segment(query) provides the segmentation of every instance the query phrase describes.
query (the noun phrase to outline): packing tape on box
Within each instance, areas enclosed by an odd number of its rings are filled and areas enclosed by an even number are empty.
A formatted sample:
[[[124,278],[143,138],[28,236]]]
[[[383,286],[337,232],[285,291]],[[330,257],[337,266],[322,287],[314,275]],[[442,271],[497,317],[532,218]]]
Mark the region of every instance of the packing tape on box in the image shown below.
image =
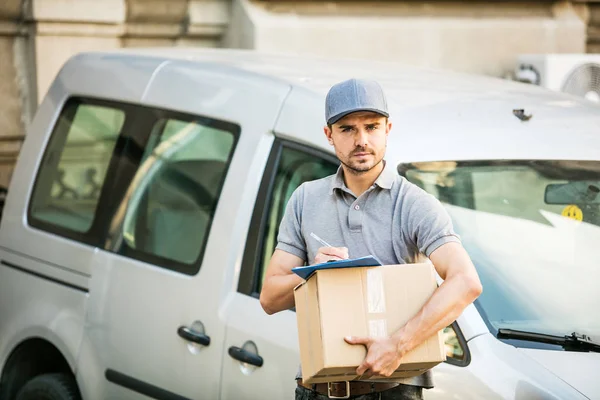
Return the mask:
[[[374,320],[370,320],[368,321],[369,327],[369,337],[387,337],[388,335],[387,328],[387,324],[385,319],[378,319]]]
[[[385,313],[386,309],[383,280],[382,272],[379,267],[367,269],[367,305],[368,313]]]

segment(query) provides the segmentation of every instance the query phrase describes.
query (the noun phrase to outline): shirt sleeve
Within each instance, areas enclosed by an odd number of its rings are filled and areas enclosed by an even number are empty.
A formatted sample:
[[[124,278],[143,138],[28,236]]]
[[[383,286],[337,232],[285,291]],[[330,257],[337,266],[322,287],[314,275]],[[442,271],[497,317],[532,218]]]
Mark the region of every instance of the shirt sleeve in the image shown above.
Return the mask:
[[[410,239],[415,245],[419,252],[429,257],[435,250],[444,244],[451,242],[456,242],[460,243],[460,237],[455,233],[452,221],[449,214],[437,198],[414,185],[412,189],[407,211],[406,219],[407,223],[407,233]]]
[[[285,212],[280,224],[277,239],[278,242],[276,248],[301,258],[306,262],[307,256],[306,244],[301,233],[302,200],[303,194],[303,185],[301,185],[292,194],[286,206]]]

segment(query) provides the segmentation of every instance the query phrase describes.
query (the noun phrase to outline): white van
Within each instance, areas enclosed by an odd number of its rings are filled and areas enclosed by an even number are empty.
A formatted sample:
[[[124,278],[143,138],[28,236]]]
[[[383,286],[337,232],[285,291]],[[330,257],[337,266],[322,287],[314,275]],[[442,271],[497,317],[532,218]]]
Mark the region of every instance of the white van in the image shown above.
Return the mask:
[[[507,81],[414,69],[386,63],[298,58],[225,50],[151,49],[77,55],[64,65],[40,106],[26,138],[8,192],[0,227],[0,400],[135,399],[293,399],[299,356],[294,310],[267,316],[258,301],[261,285],[287,199],[300,183],[332,174],[339,165],[322,132],[324,95],[332,83],[354,76],[378,79],[387,92],[394,125],[386,157],[405,177],[439,198],[446,205],[482,279],[485,293],[446,330],[448,360],[434,369],[435,388],[425,392],[426,399],[600,399],[600,347],[589,338],[600,339],[600,256],[600,108],[582,100]]]

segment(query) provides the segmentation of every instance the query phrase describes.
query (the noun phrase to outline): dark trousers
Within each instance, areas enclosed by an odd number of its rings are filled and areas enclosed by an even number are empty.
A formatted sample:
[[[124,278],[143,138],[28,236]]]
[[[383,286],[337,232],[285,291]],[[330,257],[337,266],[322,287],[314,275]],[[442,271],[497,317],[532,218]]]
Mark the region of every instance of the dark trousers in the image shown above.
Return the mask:
[[[356,400],[423,400],[422,388],[414,386],[400,384],[400,385],[391,389],[381,392],[356,396],[350,396],[349,399]],[[328,395],[323,395],[298,385],[295,392],[295,400],[328,400]]]

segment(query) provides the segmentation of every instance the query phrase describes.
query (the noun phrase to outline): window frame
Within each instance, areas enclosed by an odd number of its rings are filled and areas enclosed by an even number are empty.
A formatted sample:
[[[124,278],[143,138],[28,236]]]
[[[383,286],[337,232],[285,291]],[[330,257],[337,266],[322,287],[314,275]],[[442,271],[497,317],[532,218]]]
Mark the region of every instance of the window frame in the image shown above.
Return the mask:
[[[96,247],[101,247],[104,239],[104,235],[110,216],[110,211],[106,206],[109,199],[111,190],[117,178],[120,159],[129,136],[123,132],[128,132],[135,118],[135,106],[122,102],[86,97],[73,96],[67,99],[63,104],[52,128],[49,138],[44,147],[44,152],[36,171],[32,188],[28,199],[26,219],[28,226],[48,233],[55,234],[64,238]],[[124,120],[118,135],[107,169],[101,189],[92,223],[87,232],[81,232],[47,222],[36,218],[33,214],[34,199],[40,182],[43,167],[49,156],[52,143],[62,132],[58,132],[60,119],[66,112],[71,112],[71,126],[77,109],[83,105],[100,106],[122,111],[124,115]],[[64,145],[60,153],[62,157]],[[69,131],[64,139],[68,138]],[[111,181],[113,185],[107,184]]]
[[[282,153],[285,148],[303,152],[311,156],[340,165],[339,159],[332,154],[308,145],[276,137],[273,143],[263,174],[254,206],[243,255],[237,290],[241,293],[258,299],[260,295],[258,288],[262,272],[260,267],[262,263],[260,259],[265,240],[264,235],[266,227],[266,223],[273,201],[273,191],[278,169],[280,165]]]
[[[152,106],[89,96],[72,96],[64,101],[56,118],[53,122],[50,135],[43,148],[43,154],[34,176],[34,182],[28,197],[26,220],[28,226],[43,232],[59,236],[64,239],[102,249],[113,254],[144,262],[156,267],[192,276],[199,272],[214,219],[214,214],[209,225],[197,259],[193,264],[186,264],[140,251],[122,251],[122,248],[114,249],[111,244],[116,240],[115,234],[110,232],[110,226],[119,225],[118,234],[122,229],[122,220],[116,221],[116,212],[123,202],[126,193],[141,164],[145,150],[150,140],[153,126],[161,119],[172,119],[191,122],[230,133],[234,137],[226,168],[220,182],[215,210],[218,210],[221,194],[235,154],[241,133],[241,126],[235,122],[215,119],[207,116]],[[69,107],[73,107],[72,120],[79,105],[90,105],[101,106],[123,111],[125,117],[111,157],[100,193],[93,221],[89,230],[84,233],[37,219],[32,214],[33,201],[51,145],[56,136],[62,133],[58,131],[60,119]]]

